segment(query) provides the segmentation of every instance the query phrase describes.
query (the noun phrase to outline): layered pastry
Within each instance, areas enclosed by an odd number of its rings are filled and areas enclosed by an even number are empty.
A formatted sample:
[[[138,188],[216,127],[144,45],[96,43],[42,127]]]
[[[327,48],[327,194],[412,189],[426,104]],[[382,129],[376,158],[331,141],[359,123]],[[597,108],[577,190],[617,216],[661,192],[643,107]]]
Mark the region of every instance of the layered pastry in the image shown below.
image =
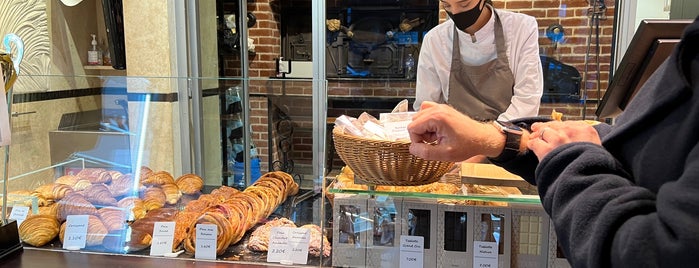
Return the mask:
[[[85,168],[76,174],[82,181],[83,179],[88,180],[93,184],[97,184],[102,183],[107,184],[111,182],[111,177],[110,172],[103,168]]]
[[[88,201],[80,194],[75,193],[71,193],[57,203],[57,211],[58,209],[57,217],[59,221],[65,221],[68,215],[97,215],[97,208]]]
[[[72,187],[79,181],[79,177],[78,177],[74,175],[65,175],[56,179],[55,182],[56,183],[64,184]]]
[[[272,228],[277,227],[290,227],[295,228],[297,227],[294,222],[286,218],[276,218],[272,220],[267,222],[263,225],[256,228],[252,233],[248,241],[247,248],[253,251],[260,251],[264,252],[268,250],[269,244],[270,233]]]
[[[175,182],[178,187],[183,194],[191,195],[195,194],[200,193],[203,188],[204,182],[202,178],[194,174],[184,174],[176,179]]]
[[[103,184],[94,184],[84,190],[83,194],[86,200],[93,204],[97,206],[117,206],[117,201],[112,195],[107,186]]]
[[[109,232],[116,230],[123,229],[126,227],[126,219],[127,214],[124,208],[114,207],[105,207],[97,210],[98,215]]]
[[[29,215],[22,223],[19,227],[19,236],[22,241],[28,244],[36,247],[40,247],[48,243],[54,239],[59,232],[59,222],[54,216],[44,215]]]
[[[200,216],[197,220],[190,225],[188,237],[184,242],[184,247],[186,251],[193,253],[196,251],[196,224],[213,224],[217,226],[216,252],[217,256],[223,254],[230,244],[233,238],[233,231],[231,223],[220,213],[206,212]]]
[[[144,191],[142,196],[143,204],[148,211],[159,208],[163,207],[166,203],[167,197],[165,193],[161,188],[157,187],[149,187]]]
[[[175,182],[173,177],[169,172],[165,171],[157,171],[144,178],[141,178],[141,183],[146,186],[151,186],[167,184],[174,184]]]
[[[166,203],[172,205],[176,204],[179,200],[181,196],[180,190],[179,189],[177,185],[173,183],[168,183],[160,186],[160,187],[163,191],[165,193],[166,199]]]

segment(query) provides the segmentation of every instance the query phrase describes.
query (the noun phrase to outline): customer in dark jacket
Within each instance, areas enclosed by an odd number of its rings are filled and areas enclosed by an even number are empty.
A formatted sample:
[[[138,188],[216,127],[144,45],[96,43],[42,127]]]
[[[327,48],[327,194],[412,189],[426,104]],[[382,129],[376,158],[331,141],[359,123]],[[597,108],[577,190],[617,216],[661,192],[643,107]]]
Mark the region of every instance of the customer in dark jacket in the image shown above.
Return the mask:
[[[601,124],[593,127],[581,122],[550,122],[532,124],[531,133],[525,131],[520,149],[527,152],[513,160],[497,164],[521,175],[531,183],[537,185],[543,206],[552,219],[560,244],[569,262],[575,267],[699,267],[699,18],[685,30],[682,40],[673,53],[651,77],[612,126]],[[492,157],[498,156],[505,146],[505,137],[494,125],[477,122],[444,105],[426,103],[408,128],[412,139],[411,152],[423,158],[458,161],[480,154]]]

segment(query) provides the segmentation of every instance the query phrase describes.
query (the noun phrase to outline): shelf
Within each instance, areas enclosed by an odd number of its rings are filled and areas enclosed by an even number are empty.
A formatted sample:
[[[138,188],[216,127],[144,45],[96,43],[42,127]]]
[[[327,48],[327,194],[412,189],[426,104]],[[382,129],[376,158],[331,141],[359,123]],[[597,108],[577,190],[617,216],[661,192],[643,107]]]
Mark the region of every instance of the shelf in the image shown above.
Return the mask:
[[[105,65],[85,65],[82,67],[86,70],[97,70],[116,71],[124,71],[126,70],[115,69],[111,66]]]
[[[426,198],[431,199],[465,200],[496,202],[507,202],[525,204],[534,204],[539,205],[542,204],[538,195],[510,195],[506,196],[492,195],[481,195],[477,194],[469,195],[443,194],[437,194],[417,192],[397,192],[379,191],[367,190],[345,189],[327,189],[327,192],[338,194],[357,194],[375,196],[373,195],[381,196],[404,197]]]

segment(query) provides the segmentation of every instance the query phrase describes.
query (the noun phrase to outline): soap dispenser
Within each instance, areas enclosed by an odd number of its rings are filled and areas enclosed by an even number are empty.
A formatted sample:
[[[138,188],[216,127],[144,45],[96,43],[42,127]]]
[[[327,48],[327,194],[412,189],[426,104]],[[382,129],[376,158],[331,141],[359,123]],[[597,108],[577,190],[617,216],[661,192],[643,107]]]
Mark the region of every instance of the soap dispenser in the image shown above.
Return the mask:
[[[88,59],[87,61],[88,65],[102,65],[102,52],[97,47],[98,42],[97,44],[96,36],[95,34],[91,34],[92,38],[91,44],[92,46],[90,50],[88,52]]]

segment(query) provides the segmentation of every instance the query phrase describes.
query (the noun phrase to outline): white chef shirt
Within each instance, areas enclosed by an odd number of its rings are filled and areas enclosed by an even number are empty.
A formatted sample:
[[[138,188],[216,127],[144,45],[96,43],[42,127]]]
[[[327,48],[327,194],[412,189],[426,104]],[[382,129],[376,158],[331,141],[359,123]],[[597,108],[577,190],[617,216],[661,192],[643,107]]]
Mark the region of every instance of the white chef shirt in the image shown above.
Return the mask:
[[[541,63],[539,56],[538,29],[536,20],[528,15],[502,10],[497,10],[503,27],[509,64],[515,80],[513,95],[511,103],[505,112],[499,116],[497,120],[509,120],[524,117],[537,116],[543,90],[543,75]],[[419,110],[422,101],[432,101],[440,103],[446,103],[449,95],[449,81],[451,66],[453,31],[454,24],[452,20],[448,20],[431,29],[425,36],[421,47],[418,61],[416,95],[414,109]],[[462,61],[469,65],[480,65],[497,58],[494,30],[494,12],[485,26],[475,33],[475,44],[470,35],[457,29]]]

